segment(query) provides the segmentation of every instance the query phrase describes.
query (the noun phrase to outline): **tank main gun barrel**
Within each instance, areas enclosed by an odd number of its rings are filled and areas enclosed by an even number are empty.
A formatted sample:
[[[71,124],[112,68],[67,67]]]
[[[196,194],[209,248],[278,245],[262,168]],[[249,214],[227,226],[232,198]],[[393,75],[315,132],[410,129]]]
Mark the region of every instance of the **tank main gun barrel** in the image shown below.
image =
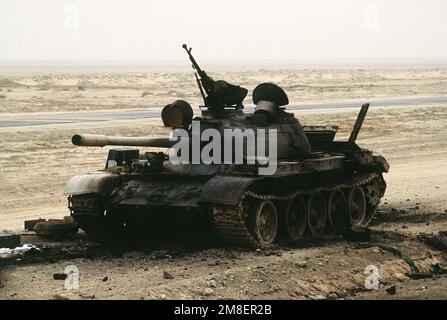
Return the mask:
[[[138,137],[129,137],[109,136],[97,134],[76,134],[71,139],[73,144],[79,146],[90,146],[103,147],[108,145],[125,146],[150,147],[169,148],[173,146],[178,141],[170,141],[169,138],[160,138]]]

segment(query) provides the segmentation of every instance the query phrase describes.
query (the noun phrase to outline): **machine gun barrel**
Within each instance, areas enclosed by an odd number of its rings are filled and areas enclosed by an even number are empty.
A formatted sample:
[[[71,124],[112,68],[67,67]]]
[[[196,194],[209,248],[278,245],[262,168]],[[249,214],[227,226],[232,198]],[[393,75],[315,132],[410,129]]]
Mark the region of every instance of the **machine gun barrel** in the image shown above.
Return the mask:
[[[184,48],[187,53],[192,64],[194,68],[195,69],[196,69],[200,76],[203,72],[198,64],[195,60],[191,53],[191,48],[188,49],[187,45],[183,43],[182,48]]]
[[[138,137],[129,137],[109,136],[97,134],[77,134],[72,137],[72,144],[79,146],[90,146],[103,147],[108,145],[125,146],[150,147],[169,148],[173,146],[178,141],[170,141],[169,138],[160,138]]]
[[[184,48],[188,55],[193,67],[197,72],[200,78],[200,82],[201,86],[199,85],[200,89],[202,86],[207,95],[210,95],[212,91],[214,82],[212,78],[207,75],[205,71],[202,70],[191,53],[192,48],[188,48],[186,44],[183,44],[182,47]]]

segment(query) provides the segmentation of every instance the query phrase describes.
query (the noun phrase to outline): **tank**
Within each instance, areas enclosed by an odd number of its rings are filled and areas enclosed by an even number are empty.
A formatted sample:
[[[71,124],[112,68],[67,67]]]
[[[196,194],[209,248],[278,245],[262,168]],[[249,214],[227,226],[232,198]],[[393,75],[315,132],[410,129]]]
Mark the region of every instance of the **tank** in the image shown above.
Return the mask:
[[[165,106],[161,113],[163,124],[172,129],[170,137],[129,137],[77,134],[72,137],[72,144],[83,147],[119,146],[109,150],[105,167],[97,171],[71,178],[65,187],[70,213],[73,218],[91,239],[107,241],[127,236],[142,236],[156,241],[161,237],[195,237],[207,234],[234,246],[265,247],[275,242],[288,241],[293,243],[309,237],[322,237],[328,234],[343,233],[355,226],[368,226],[385,192],[386,186],[383,176],[390,169],[387,161],[380,155],[359,146],[356,141],[369,107],[367,103],[361,107],[349,139],[345,141],[335,140],[338,126],[302,126],[293,113],[287,112],[288,98],[283,89],[273,83],[262,83],[253,90],[252,97],[254,106],[250,112],[245,112],[243,102],[249,90],[220,80],[215,81],[200,68],[187,46],[183,45],[195,70],[195,77],[204,102],[197,113],[186,101],[179,100]]]

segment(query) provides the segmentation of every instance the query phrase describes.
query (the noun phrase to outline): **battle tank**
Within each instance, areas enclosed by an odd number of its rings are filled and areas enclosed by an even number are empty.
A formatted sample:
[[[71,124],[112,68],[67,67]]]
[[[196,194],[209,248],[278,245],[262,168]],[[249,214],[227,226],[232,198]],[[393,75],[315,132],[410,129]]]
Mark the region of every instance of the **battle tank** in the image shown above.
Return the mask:
[[[330,233],[343,233],[355,226],[366,226],[371,220],[385,192],[386,185],[382,174],[390,168],[383,157],[357,145],[356,140],[370,104],[363,104],[348,141],[334,141],[338,126],[302,126],[292,113],[287,113],[288,97],[281,88],[271,83],[260,84],[253,91],[254,113],[244,113],[243,101],[248,90],[221,80],[215,81],[200,68],[187,46],[183,45],[196,72],[195,77],[205,104],[200,107],[201,115],[193,118],[193,108],[185,101],[179,100],[163,108],[161,117],[165,126],[186,132],[185,138],[118,137],[99,135],[79,134],[72,136],[72,143],[78,146],[122,146],[109,150],[105,168],[96,172],[70,178],[65,188],[71,215],[88,236],[95,240],[106,241],[129,235],[146,235],[155,237],[194,230],[188,234],[209,233],[231,245],[242,246],[266,246],[278,240],[298,241],[304,237],[320,237]],[[235,151],[236,142],[247,129],[252,129],[256,138],[260,137],[260,128],[264,136],[271,137],[275,131],[276,150],[267,150],[272,158],[253,155],[247,151],[250,142],[246,136],[242,138],[242,156],[233,153],[230,160],[214,150],[210,154],[214,161],[190,161],[207,147],[202,139],[194,145],[194,137],[211,128],[220,133],[220,137],[208,137],[209,141],[225,137],[225,130],[232,129],[234,134],[230,139],[230,147]],[[171,150],[184,138],[189,148],[182,151],[190,163],[174,163],[166,152],[152,151],[143,153],[134,147],[167,148]],[[269,175],[260,175],[260,169],[266,167],[268,161],[274,161],[276,170]],[[267,149],[271,148],[265,141],[255,139],[256,148]],[[221,141],[221,148],[229,142]]]

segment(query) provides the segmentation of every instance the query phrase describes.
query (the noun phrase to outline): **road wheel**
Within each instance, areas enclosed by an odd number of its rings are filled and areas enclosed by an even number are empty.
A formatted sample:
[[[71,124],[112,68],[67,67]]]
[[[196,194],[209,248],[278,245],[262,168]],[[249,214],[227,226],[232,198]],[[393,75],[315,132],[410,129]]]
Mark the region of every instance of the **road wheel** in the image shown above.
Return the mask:
[[[348,197],[348,206],[350,218],[351,226],[361,226],[365,219],[366,207],[366,200],[364,192],[362,188],[358,187],[350,190]]]
[[[269,201],[262,201],[257,205],[256,209],[255,220],[254,231],[261,245],[267,245],[272,243],[275,239],[277,234],[278,224],[278,216],[276,208],[273,202]]]
[[[315,193],[309,197],[307,204],[307,218],[309,230],[313,236],[319,237],[324,233],[326,225],[327,215],[326,201],[324,197],[321,193]]]
[[[350,226],[350,218],[346,198],[343,192],[339,191],[334,191],[329,194],[328,201],[328,217],[329,223],[333,231],[342,233],[346,228]]]
[[[306,227],[307,217],[306,210],[306,206],[304,201],[301,196],[297,196],[297,197],[289,201],[288,201],[284,217],[285,221],[285,227],[288,238],[292,240],[298,240],[304,237]]]

